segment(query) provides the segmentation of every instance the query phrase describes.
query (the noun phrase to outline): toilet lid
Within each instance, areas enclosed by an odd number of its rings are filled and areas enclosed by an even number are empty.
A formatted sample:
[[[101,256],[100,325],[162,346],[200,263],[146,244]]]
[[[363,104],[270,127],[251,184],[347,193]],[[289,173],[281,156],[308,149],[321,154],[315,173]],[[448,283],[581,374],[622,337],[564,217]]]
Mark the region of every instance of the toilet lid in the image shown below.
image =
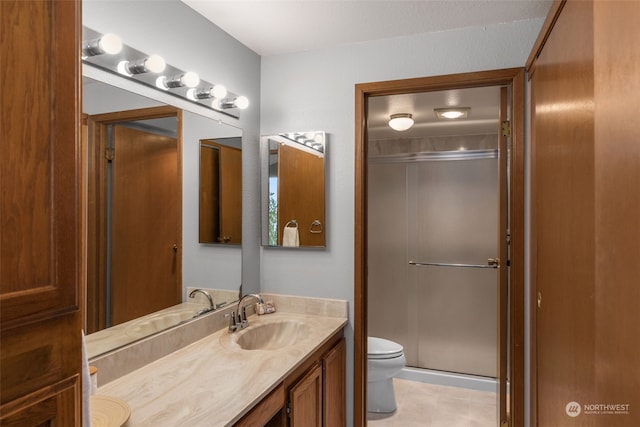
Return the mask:
[[[403,347],[399,344],[392,341],[380,338],[374,337],[368,337],[368,359],[388,359],[402,356],[403,351]]]

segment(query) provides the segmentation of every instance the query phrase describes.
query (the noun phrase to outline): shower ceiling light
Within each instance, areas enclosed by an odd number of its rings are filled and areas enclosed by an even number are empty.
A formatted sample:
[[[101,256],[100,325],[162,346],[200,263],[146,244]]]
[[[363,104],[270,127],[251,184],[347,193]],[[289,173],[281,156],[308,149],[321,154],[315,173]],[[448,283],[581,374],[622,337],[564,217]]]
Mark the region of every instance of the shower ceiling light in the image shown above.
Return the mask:
[[[407,130],[413,126],[414,122],[413,117],[412,119],[412,114],[408,113],[399,113],[397,114],[392,114],[388,123],[391,128],[397,131],[403,131]]]
[[[459,119],[463,118],[467,118],[469,113],[471,109],[470,107],[462,107],[458,108],[439,108],[433,109],[438,119],[447,120]]]

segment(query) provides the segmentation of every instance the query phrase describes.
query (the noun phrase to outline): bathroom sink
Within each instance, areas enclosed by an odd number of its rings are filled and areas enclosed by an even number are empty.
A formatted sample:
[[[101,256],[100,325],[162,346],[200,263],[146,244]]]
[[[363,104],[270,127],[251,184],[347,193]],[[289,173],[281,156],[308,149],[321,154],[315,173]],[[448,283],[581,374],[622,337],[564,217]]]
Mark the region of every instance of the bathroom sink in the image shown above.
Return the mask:
[[[130,336],[136,337],[160,331],[179,324],[184,321],[192,318],[196,313],[196,311],[192,309],[184,309],[182,310],[176,310],[151,316],[134,322],[126,328],[125,333]]]
[[[235,340],[237,345],[244,350],[274,350],[293,345],[307,339],[311,330],[309,325],[303,322],[291,320],[283,320],[281,321],[271,322],[255,325],[251,325],[246,329],[238,333]]]

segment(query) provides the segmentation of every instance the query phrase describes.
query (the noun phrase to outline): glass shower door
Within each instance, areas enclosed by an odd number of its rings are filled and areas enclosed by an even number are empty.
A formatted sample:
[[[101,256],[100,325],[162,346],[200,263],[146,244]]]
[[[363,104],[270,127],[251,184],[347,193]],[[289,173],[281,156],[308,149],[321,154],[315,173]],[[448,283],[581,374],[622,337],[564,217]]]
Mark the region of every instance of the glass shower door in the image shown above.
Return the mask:
[[[417,367],[491,377],[496,377],[497,357],[497,329],[496,325],[498,269],[451,266],[445,264],[486,265],[488,258],[498,258],[497,236],[498,222],[498,159],[492,158],[459,160],[415,162],[409,165],[408,174],[409,227],[416,232],[409,232],[409,257],[411,261],[446,265],[409,266],[410,275],[415,282],[417,307],[415,315],[416,326],[414,335],[417,340]]]

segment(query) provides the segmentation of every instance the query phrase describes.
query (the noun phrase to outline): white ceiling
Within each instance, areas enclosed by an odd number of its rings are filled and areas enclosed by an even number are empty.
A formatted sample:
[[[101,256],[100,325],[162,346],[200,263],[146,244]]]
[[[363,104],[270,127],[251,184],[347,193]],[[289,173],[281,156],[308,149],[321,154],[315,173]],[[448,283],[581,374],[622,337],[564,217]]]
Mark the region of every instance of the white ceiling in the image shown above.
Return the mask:
[[[257,53],[264,56],[298,52],[404,36],[476,26],[482,26],[545,17],[551,5],[552,0],[293,0],[180,0]],[[369,136],[376,139],[445,135],[481,134],[496,132],[498,124],[498,89],[494,87],[409,94],[370,98],[368,124]],[[471,107],[469,119],[446,123],[436,119],[433,109],[450,106]],[[389,114],[412,113],[416,123],[410,130],[401,133],[391,130],[387,125]]]
[[[551,4],[551,0],[324,0],[181,0],[186,4],[257,53],[264,56],[326,48],[368,41],[474,26],[479,26],[545,17]]]

